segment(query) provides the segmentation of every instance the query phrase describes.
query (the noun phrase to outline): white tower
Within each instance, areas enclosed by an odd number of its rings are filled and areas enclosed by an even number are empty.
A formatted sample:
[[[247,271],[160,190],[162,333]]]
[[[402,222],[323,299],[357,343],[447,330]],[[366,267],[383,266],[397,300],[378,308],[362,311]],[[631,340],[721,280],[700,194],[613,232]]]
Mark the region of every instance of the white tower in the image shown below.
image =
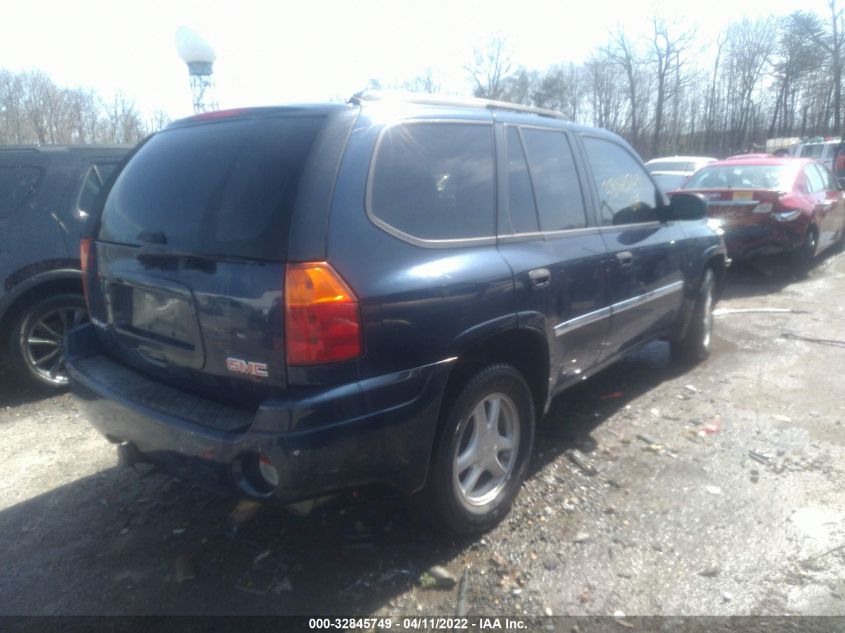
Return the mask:
[[[176,31],[176,48],[181,58],[188,66],[194,113],[199,113],[219,109],[214,93],[213,66],[216,56],[210,45],[200,36],[189,28],[183,26]]]

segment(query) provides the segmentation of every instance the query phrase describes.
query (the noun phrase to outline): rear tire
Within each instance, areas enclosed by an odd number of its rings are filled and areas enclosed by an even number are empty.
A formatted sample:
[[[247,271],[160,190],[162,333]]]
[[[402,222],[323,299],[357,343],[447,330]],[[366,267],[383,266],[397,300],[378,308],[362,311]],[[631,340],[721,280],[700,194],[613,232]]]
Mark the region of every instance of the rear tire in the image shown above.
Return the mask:
[[[815,261],[816,253],[818,242],[818,235],[814,227],[808,227],[804,242],[798,251],[795,252],[794,259],[794,265],[797,275],[801,278],[807,277]]]
[[[495,364],[482,370],[469,379],[451,403],[446,403],[434,449],[427,482],[424,489],[414,497],[417,507],[437,530],[464,536],[475,535],[488,531],[505,517],[521,486],[533,447],[535,416],[531,392],[523,376],[509,364]]]
[[[68,379],[64,364],[64,336],[67,331],[88,319],[82,295],[67,293],[41,298],[24,307],[13,323],[8,342],[10,368],[15,376],[30,383],[55,389],[61,389],[67,387]]]
[[[677,362],[684,364],[694,364],[702,361],[709,357],[712,337],[714,296],[715,290],[715,276],[712,268],[708,267],[704,273],[693,311],[692,319],[683,338],[671,343],[671,351],[673,359]]]

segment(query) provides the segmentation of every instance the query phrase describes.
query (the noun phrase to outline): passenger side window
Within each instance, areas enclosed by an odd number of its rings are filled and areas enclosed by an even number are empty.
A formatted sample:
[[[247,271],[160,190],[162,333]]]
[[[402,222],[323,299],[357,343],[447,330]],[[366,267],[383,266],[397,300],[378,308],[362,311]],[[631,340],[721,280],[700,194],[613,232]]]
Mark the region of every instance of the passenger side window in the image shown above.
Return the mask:
[[[606,225],[617,225],[657,221],[656,210],[658,203],[657,190],[640,165],[630,153],[616,143],[603,139],[584,136],[583,140],[588,158],[591,165],[599,196],[601,222]]]
[[[508,205],[511,225],[510,230],[514,233],[526,233],[539,231],[538,217],[527,164],[518,129],[514,127],[509,127],[507,133],[508,181]],[[500,229],[500,233],[506,232]]]
[[[36,188],[42,172],[39,168],[33,167],[15,166],[13,167],[0,167],[0,218],[5,218],[10,216],[24,203],[27,198]]]
[[[819,193],[824,191],[825,185],[821,175],[815,165],[810,164],[805,167],[805,172],[807,180],[808,188],[809,193]]]
[[[495,235],[495,199],[492,125],[456,123],[406,123],[387,128],[383,133],[375,157],[369,193],[369,211],[378,221],[407,235],[426,240],[461,239],[491,237]]]
[[[587,223],[584,201],[570,145],[565,133],[555,131],[525,128],[521,130],[525,146],[542,231],[550,231],[583,228]]]

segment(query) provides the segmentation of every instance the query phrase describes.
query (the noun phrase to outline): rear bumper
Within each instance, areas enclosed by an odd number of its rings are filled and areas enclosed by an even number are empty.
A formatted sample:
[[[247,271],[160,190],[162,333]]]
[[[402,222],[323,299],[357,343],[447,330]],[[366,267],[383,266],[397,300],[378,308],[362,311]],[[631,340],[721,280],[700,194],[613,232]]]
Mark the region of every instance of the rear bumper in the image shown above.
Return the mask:
[[[67,363],[72,390],[85,417],[112,442],[131,442],[146,459],[178,477],[226,494],[295,501],[354,486],[372,483],[384,483],[406,492],[414,492],[424,485],[441,401],[452,359],[343,386],[291,390],[251,411],[225,407],[159,383],[102,355],[93,327],[88,324],[69,333],[67,340]],[[255,485],[252,465],[260,453],[269,458],[279,475],[279,485],[271,491]],[[202,424],[203,417],[213,418],[215,428]]]
[[[806,231],[807,223],[801,218],[791,222],[779,222],[773,219],[762,223],[735,227],[729,226],[723,227],[725,241],[728,253],[731,258],[739,260],[760,256],[787,253],[798,249],[803,243]]]

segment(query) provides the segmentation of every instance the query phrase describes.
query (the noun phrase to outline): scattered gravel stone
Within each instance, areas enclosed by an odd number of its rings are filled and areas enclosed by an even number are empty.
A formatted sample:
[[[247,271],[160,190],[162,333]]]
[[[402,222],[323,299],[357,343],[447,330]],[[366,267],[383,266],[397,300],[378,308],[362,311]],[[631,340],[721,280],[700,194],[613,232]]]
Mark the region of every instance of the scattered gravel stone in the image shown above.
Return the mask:
[[[443,566],[435,565],[421,575],[420,580],[420,585],[426,589],[446,589],[454,587],[458,580],[447,570]]]
[[[547,570],[550,571],[557,569],[559,565],[558,559],[554,555],[548,554],[544,554],[541,559],[543,567]]]

